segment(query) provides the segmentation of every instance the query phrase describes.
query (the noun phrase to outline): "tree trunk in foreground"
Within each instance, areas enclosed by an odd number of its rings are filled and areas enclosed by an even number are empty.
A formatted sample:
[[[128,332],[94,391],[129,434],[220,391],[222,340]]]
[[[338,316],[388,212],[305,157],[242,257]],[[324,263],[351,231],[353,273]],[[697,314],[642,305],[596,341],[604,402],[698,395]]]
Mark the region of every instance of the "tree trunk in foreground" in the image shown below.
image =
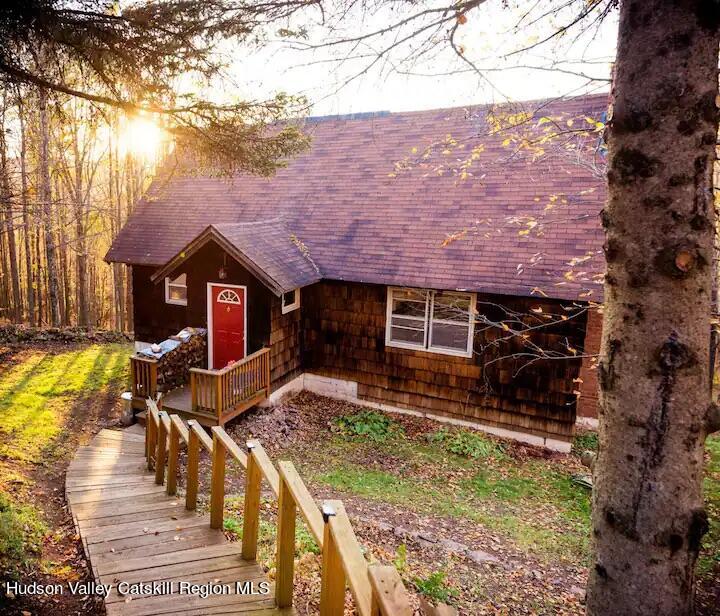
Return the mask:
[[[603,214],[607,268],[603,338],[600,365],[600,448],[595,468],[593,510],[595,556],[588,587],[587,614],[679,616],[693,613],[694,564],[708,523],[702,500],[703,447],[711,411],[708,375],[715,219],[713,206],[712,177],[717,129],[718,3],[701,0],[627,0],[621,6],[613,110],[609,126],[609,202]]]

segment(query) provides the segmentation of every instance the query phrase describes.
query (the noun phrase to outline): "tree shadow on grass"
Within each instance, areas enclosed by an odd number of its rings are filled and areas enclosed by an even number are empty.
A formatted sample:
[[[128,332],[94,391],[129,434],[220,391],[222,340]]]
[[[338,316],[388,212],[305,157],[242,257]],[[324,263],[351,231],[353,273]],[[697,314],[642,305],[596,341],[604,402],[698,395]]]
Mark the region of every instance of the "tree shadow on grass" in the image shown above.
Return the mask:
[[[14,458],[31,462],[41,461],[28,450],[32,440],[41,439],[47,430],[53,431],[53,426],[47,424],[53,420],[54,411],[50,408],[58,399],[59,386],[78,362],[79,357],[76,355],[67,362],[51,382],[43,382],[40,378],[49,365],[57,361],[57,356],[46,354],[33,364],[12,387],[0,396],[0,416],[2,427],[0,431],[0,455],[5,458]],[[2,378],[13,378],[7,372]],[[17,369],[23,370],[22,364]]]
[[[70,454],[74,453],[78,446],[84,445],[102,428],[118,425],[122,407],[119,397],[126,374],[121,372],[121,367],[128,362],[129,353],[121,347],[110,353],[100,352],[95,358],[79,388],[79,396],[67,402],[71,404],[57,435],[42,450],[43,459],[59,460],[65,457],[64,464],[58,464],[63,474],[69,460]]]
[[[25,363],[30,364],[29,368],[19,364],[14,371],[3,375],[5,379],[17,380],[0,393],[0,417],[2,424],[0,431],[0,455],[6,459],[37,463],[47,463],[52,461],[59,444],[69,444],[68,433],[79,428],[83,414],[82,409],[93,409],[93,398],[103,398],[101,405],[107,407],[108,401],[104,397],[109,390],[114,397],[121,387],[125,374],[124,367],[129,351],[124,345],[101,346],[95,345],[63,353],[45,354],[39,358],[29,358]],[[94,421],[93,413],[86,413],[88,422]]]

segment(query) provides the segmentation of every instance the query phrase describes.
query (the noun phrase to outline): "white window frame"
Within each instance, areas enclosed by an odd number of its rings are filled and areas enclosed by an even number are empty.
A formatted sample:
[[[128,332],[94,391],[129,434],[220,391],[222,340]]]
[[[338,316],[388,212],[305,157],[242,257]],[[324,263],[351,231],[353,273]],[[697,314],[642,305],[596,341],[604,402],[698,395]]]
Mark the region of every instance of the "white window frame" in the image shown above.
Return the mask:
[[[173,282],[170,277],[165,277],[165,302],[168,304],[178,305],[183,306],[187,306],[187,273],[181,273],[174,279],[177,280],[180,276],[185,275],[185,285]],[[170,296],[170,287],[184,287],[186,299],[185,300],[177,299],[172,299]]]
[[[429,299],[430,295],[427,289],[414,289],[399,287],[387,287],[387,294],[386,323],[386,346],[423,351],[427,350],[428,334],[428,321]],[[393,291],[408,291],[406,290],[421,291],[426,294],[425,307],[425,313],[424,317],[404,316],[402,317],[412,320],[424,322],[424,335],[422,344],[404,341],[395,341],[391,339],[392,334],[393,298]]]
[[[445,291],[462,295],[469,296],[468,337],[466,350],[451,349],[432,345],[432,326],[433,322],[453,324],[461,324],[456,321],[447,321],[439,319],[433,320],[434,308],[434,298],[439,291],[404,287],[387,287],[386,314],[386,331],[385,342],[386,346],[427,352],[432,353],[472,358],[473,352],[474,331],[476,312],[476,294],[457,291]],[[408,290],[425,292],[426,302],[424,322],[424,339],[422,344],[409,342],[392,340],[393,291],[406,291]],[[420,317],[404,317],[417,320],[424,320]]]
[[[291,304],[287,305],[285,303],[285,297],[286,293],[281,294],[281,300],[282,314],[286,314],[295,310],[300,307],[300,288],[296,288],[291,292],[294,292],[294,300]]]

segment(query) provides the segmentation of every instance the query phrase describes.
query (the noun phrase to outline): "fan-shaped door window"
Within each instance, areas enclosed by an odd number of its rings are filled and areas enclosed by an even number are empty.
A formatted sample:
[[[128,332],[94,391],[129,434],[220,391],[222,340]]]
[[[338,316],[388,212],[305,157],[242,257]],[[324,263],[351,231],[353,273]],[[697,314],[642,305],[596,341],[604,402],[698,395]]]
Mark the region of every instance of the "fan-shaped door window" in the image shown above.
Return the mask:
[[[217,298],[217,302],[222,303],[241,305],[241,300],[238,294],[234,291],[230,289],[225,289],[219,293]]]

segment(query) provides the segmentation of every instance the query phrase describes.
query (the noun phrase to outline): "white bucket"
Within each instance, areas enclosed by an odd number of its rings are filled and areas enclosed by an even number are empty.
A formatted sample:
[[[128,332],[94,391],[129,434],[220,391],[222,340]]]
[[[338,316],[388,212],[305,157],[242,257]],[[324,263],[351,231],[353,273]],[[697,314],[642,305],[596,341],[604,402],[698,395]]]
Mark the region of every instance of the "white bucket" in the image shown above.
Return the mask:
[[[131,425],[134,421],[134,415],[132,405],[132,393],[129,391],[127,391],[122,393],[120,397],[123,401],[121,418],[120,421],[123,426],[127,426]]]

